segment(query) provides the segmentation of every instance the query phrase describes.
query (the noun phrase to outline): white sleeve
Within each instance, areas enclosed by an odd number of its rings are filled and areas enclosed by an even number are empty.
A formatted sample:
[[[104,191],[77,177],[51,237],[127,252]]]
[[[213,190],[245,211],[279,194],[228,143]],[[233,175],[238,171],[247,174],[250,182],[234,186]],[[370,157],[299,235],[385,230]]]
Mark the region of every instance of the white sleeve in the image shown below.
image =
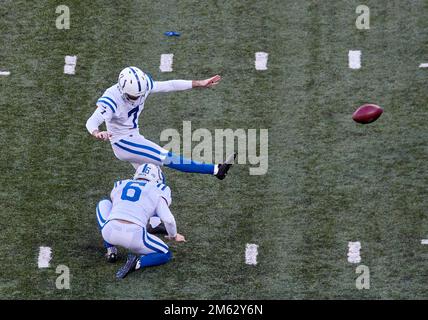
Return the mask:
[[[166,188],[162,187],[166,185],[161,185],[162,189],[161,194],[162,198],[167,202],[168,206],[170,206],[172,202],[172,199],[171,190],[167,185]]]
[[[86,123],[86,127],[90,134],[91,134],[95,131],[93,130],[97,130],[100,125],[104,122],[104,118],[101,113],[98,107],[87,121]]]
[[[169,207],[171,205],[172,201],[171,189],[166,185],[161,183],[160,183],[156,185],[156,186],[161,197],[165,200]]]
[[[168,92],[179,91],[188,90],[192,88],[192,81],[190,80],[171,80],[169,81],[154,81],[153,88],[151,91],[153,93]]]
[[[115,198],[118,193],[118,189],[119,183],[121,181],[116,181],[114,184],[114,186],[112,190],[111,189],[110,198],[112,202],[113,202]]]
[[[156,213],[161,220],[164,224],[169,236],[174,238],[177,234],[177,230],[176,223],[175,219],[170,210],[166,202],[162,197],[158,203],[157,207],[156,208]]]

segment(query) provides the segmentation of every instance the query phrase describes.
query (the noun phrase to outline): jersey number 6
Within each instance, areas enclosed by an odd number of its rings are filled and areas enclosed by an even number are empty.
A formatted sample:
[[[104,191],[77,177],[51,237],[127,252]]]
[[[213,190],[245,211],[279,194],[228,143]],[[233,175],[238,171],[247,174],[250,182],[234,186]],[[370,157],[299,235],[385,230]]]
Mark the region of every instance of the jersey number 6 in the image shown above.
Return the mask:
[[[121,200],[125,200],[133,202],[135,202],[139,200],[142,192],[140,187],[144,186],[147,184],[144,182],[139,182],[131,181],[127,183],[123,189],[121,196]]]

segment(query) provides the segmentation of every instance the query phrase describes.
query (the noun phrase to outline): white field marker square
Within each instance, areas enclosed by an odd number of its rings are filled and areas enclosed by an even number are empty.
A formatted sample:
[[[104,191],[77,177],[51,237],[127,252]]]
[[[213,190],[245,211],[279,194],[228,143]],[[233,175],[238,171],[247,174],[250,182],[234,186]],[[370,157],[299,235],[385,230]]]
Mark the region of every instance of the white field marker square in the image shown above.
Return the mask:
[[[161,72],[171,72],[173,71],[172,67],[174,54],[162,54],[161,57],[160,63],[160,67],[159,67]]]
[[[75,69],[77,62],[77,56],[70,56],[66,55],[65,58],[64,73],[67,74],[74,75],[75,73]]]
[[[52,251],[50,247],[45,247],[43,246],[39,248],[38,264],[38,268],[49,268],[50,264],[50,260],[52,259]]]
[[[361,262],[360,251],[361,247],[361,243],[358,241],[356,242],[349,242],[348,245],[348,255],[347,253],[349,263],[359,263]]]
[[[268,53],[264,52],[256,52],[255,55],[255,66],[256,70],[267,70],[268,55],[269,55]]]
[[[359,50],[350,50],[348,54],[349,64],[349,68],[354,69],[360,69],[361,67],[361,51]]]
[[[257,265],[258,246],[259,245],[253,244],[246,244],[245,259],[245,263],[249,265]]]

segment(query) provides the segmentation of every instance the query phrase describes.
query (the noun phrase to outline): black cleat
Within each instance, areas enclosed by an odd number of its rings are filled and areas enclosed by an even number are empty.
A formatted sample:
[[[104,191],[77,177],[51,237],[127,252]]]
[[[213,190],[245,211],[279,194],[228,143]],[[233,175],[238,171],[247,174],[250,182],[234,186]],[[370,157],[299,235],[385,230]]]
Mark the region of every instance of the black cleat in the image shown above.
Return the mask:
[[[116,262],[118,257],[117,247],[108,247],[107,250],[106,254],[105,254],[107,262],[112,263]]]
[[[138,261],[138,257],[136,255],[132,254],[128,254],[127,260],[124,266],[119,269],[116,274],[116,276],[118,279],[122,279],[126,277],[130,272],[134,271]]]
[[[237,153],[233,153],[226,159],[225,163],[219,165],[219,168],[217,173],[216,176],[218,179],[222,180],[226,177],[227,173],[232,165],[235,159],[236,159]]]
[[[166,235],[168,234],[164,224],[162,223],[157,226],[158,227],[153,228],[149,222],[147,225],[146,229],[148,233],[153,234],[161,234]]]

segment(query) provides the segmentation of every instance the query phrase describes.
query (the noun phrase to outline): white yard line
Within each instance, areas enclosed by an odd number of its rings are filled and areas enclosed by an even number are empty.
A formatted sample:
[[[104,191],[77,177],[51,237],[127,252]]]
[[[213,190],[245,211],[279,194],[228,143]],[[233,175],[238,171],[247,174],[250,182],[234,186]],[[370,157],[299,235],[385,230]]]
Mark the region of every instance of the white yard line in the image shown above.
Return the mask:
[[[0,71],[0,76],[9,76],[10,74],[10,72],[8,71]]]
[[[347,253],[348,258],[348,262],[353,263],[359,263],[361,262],[360,251],[361,247],[361,243],[358,241],[356,242],[349,242],[348,245],[348,255]]]
[[[349,68],[354,69],[360,69],[361,67],[361,51],[359,50],[350,50],[348,54],[349,64]]]
[[[264,52],[256,52],[255,55],[255,66],[256,70],[267,70],[268,55],[269,55],[268,53]]]
[[[428,239],[422,239],[421,242],[421,244],[426,245],[428,245]]]
[[[258,246],[259,245],[253,244],[246,244],[245,259],[245,263],[249,265],[257,265]]]
[[[161,57],[160,63],[160,67],[159,67],[161,72],[171,72],[173,71],[172,67],[174,54],[162,54]]]
[[[419,66],[419,68],[428,68],[428,63],[421,63]]]
[[[49,268],[50,264],[50,260],[52,259],[52,251],[50,247],[43,247],[43,246],[39,248],[38,264],[38,268]]]

